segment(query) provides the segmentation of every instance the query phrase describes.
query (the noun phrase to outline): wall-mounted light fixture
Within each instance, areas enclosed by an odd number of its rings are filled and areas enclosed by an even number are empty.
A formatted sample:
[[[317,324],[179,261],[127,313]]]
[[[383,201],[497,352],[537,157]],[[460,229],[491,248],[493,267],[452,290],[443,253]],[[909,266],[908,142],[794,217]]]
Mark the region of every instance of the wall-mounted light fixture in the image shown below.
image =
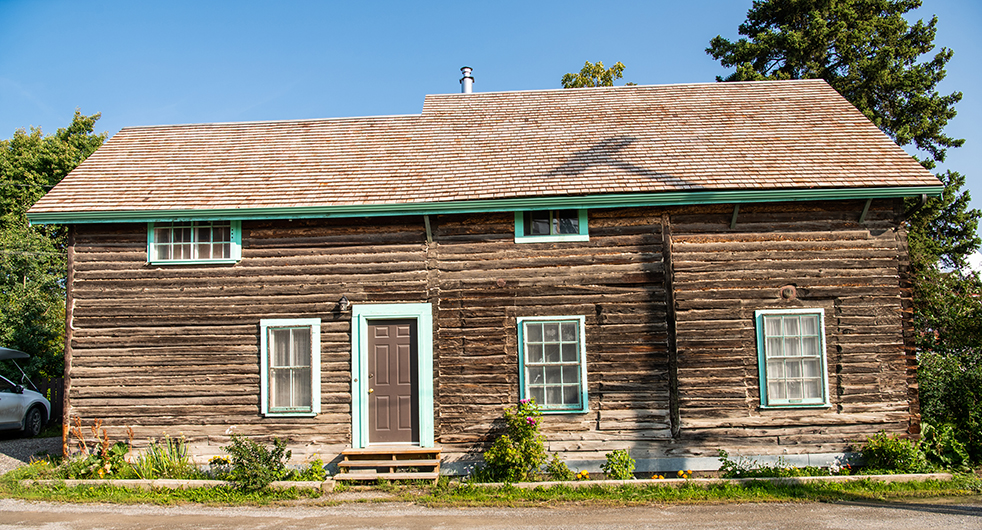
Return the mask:
[[[350,303],[346,295],[343,295],[341,299],[339,300],[338,304],[341,311],[345,311],[349,308],[350,304]]]

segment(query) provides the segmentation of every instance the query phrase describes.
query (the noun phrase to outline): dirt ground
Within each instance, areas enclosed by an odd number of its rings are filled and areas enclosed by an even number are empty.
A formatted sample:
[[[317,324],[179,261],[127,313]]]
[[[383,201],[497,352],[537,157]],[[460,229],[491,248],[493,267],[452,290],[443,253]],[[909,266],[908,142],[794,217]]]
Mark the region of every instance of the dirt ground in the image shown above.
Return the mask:
[[[12,431],[0,431],[0,476],[29,462],[31,457],[43,453],[60,455],[62,451],[62,437],[46,438],[22,438],[20,432]]]

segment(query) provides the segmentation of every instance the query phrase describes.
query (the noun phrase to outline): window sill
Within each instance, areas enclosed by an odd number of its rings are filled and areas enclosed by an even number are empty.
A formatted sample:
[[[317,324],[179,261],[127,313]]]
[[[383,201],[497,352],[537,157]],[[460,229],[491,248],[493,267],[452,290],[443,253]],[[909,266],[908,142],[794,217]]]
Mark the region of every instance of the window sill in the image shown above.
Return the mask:
[[[541,243],[564,242],[582,242],[589,241],[589,235],[571,234],[565,235],[522,236],[514,238],[516,243]]]
[[[304,417],[315,417],[319,414],[312,412],[296,412],[298,413],[284,412],[281,413],[277,412],[267,412],[262,414],[265,417],[274,417],[278,418],[285,417],[295,417],[299,418]]]
[[[540,411],[543,415],[562,414],[581,414],[590,413],[589,409],[541,409],[540,407]]]
[[[801,404],[796,403],[792,404],[768,405],[760,405],[759,408],[772,410],[781,409],[815,408],[830,408],[833,406],[829,403],[813,403]]]
[[[156,261],[149,261],[148,264],[157,266],[164,265],[230,265],[238,263],[240,260],[230,259],[224,259],[222,260],[178,260]]]

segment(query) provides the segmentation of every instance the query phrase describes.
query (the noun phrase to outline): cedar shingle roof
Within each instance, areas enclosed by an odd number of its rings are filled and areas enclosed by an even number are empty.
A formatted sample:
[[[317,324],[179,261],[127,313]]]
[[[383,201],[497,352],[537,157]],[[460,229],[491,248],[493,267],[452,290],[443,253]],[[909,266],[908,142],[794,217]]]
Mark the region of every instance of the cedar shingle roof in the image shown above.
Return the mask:
[[[427,95],[421,115],[289,121],[138,127],[123,128],[33,207],[30,213],[345,206],[643,192],[938,186],[939,182],[822,80],[695,84],[440,95]]]

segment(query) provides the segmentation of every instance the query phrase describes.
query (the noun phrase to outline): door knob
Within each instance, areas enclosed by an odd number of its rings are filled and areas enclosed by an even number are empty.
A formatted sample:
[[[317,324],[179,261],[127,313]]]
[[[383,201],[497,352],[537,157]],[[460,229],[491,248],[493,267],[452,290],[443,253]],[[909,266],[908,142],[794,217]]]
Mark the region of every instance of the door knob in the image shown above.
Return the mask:
[[[368,392],[370,394],[374,392],[374,389],[369,389]]]

